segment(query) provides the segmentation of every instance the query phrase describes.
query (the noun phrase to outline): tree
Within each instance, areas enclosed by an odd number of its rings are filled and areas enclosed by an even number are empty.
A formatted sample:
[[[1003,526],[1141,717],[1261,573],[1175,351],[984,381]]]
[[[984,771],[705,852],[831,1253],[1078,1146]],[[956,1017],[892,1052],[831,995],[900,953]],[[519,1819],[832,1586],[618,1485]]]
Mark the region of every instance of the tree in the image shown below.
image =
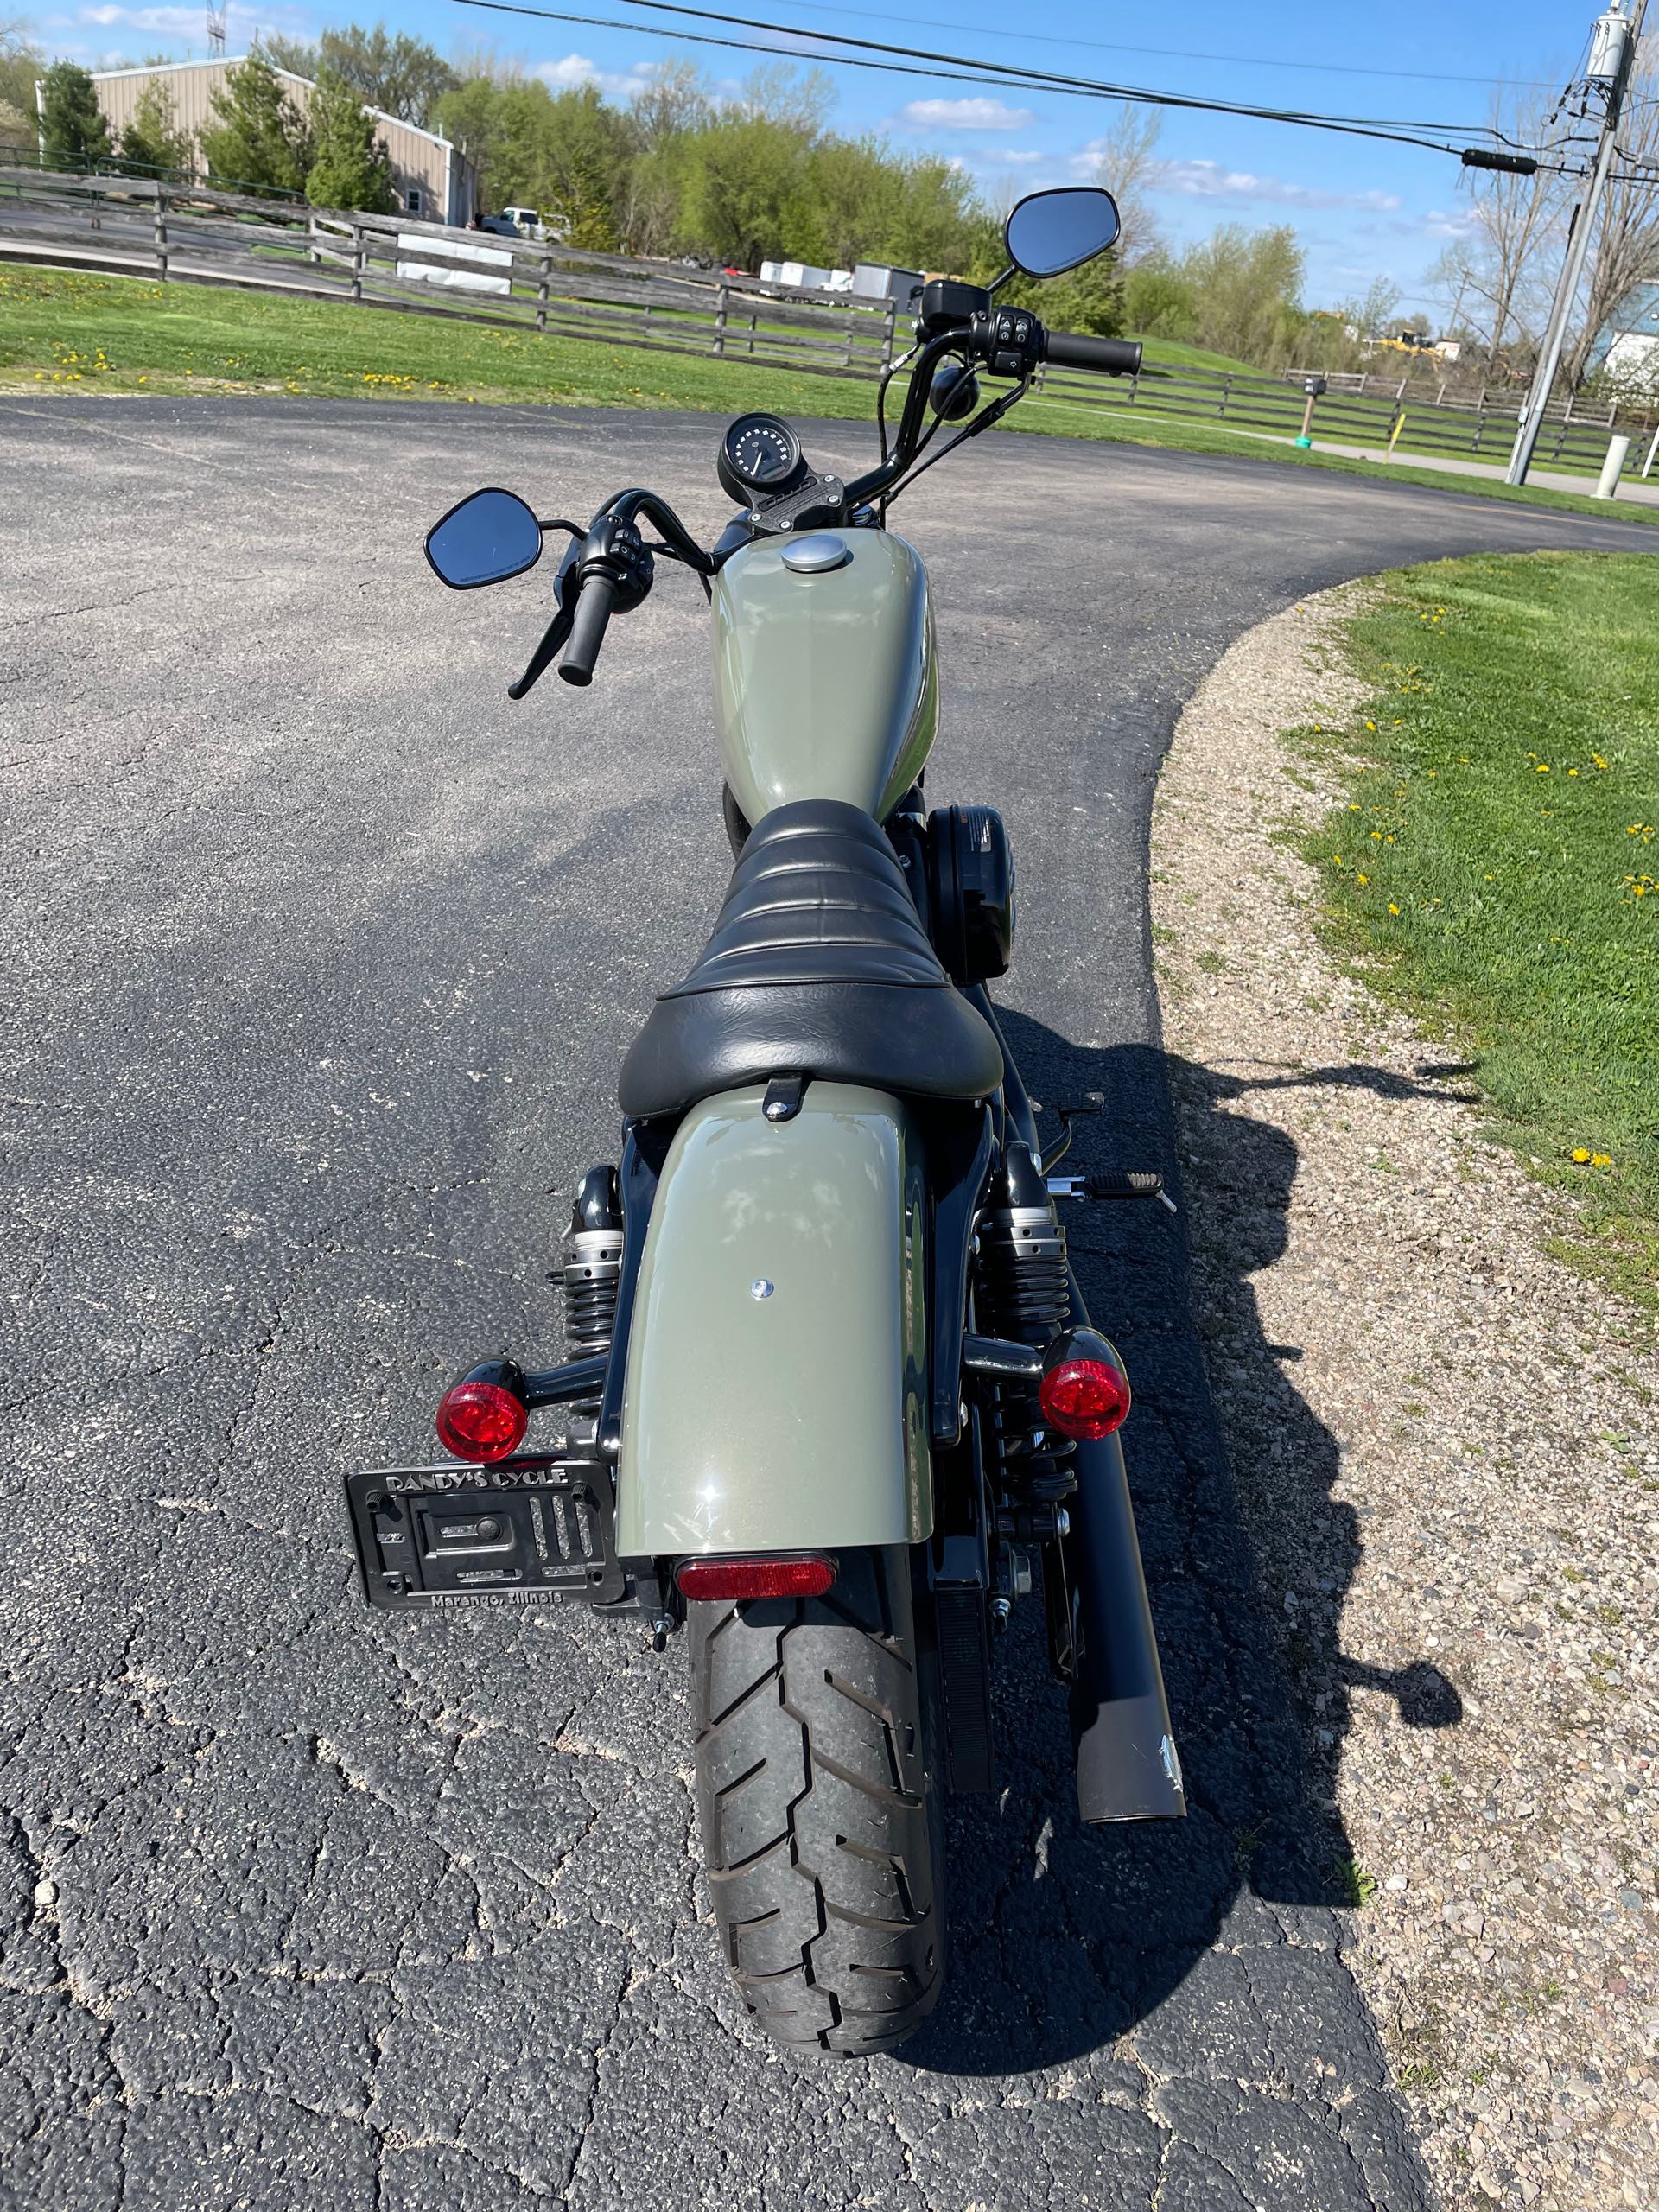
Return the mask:
[[[394,213],[397,204],[387,151],[377,137],[377,125],[352,85],[326,63],[319,72],[310,111],[314,155],[306,183],[307,198],[315,207],[383,213]]]
[[[725,110],[692,137],[686,149],[679,227],[682,243],[714,260],[753,271],[764,259],[792,256],[794,246],[810,242],[792,237],[791,216],[798,219],[810,204],[805,181],[805,162],[811,138],[800,129],[734,105]]]
[[[1175,265],[1195,302],[1197,340],[1205,346],[1242,358],[1264,369],[1274,370],[1288,365],[1303,320],[1299,304],[1305,265],[1303,250],[1289,225],[1250,232],[1240,225],[1221,225],[1208,239],[1188,247]]]
[[[73,168],[92,166],[110,157],[114,147],[108,125],[99,106],[95,85],[90,72],[72,61],[58,61],[45,70],[41,129],[48,168]]]
[[[683,153],[691,136],[707,125],[715,110],[696,64],[683,60],[660,64],[630,103],[629,118],[637,149],[618,200],[618,219],[623,241],[629,251],[658,257],[668,253],[675,238],[683,194]]]
[[[1194,289],[1161,248],[1134,262],[1125,275],[1125,314],[1128,330],[1142,337],[1189,341],[1196,339],[1198,321],[1198,304]]]
[[[1122,264],[1130,268],[1158,250],[1160,236],[1147,199],[1164,176],[1166,166],[1156,152],[1161,128],[1160,111],[1123,103],[1104,137],[1093,142],[1090,149],[1096,155],[1094,181],[1113,194],[1122,218],[1121,243],[1117,250]]]
[[[260,32],[258,45],[266,60],[276,68],[309,80],[315,80],[320,66],[321,57],[317,45],[277,34]]]
[[[355,27],[323,31],[318,42],[321,66],[333,70],[356,91],[364,104],[424,128],[438,99],[460,81],[452,68],[428,42],[401,32],[391,37],[379,23],[368,34]]]
[[[1497,173],[1471,173],[1471,197],[1465,235],[1451,244],[1431,274],[1437,290],[1451,300],[1450,318],[1473,333],[1492,372],[1502,375],[1508,362],[1522,368],[1535,356],[1564,245],[1565,209],[1561,179],[1541,171],[1528,177]],[[1545,103],[1498,91],[1492,102],[1492,122],[1516,144],[1537,144],[1551,137]]]
[[[303,119],[286,97],[273,67],[257,48],[244,63],[229,72],[223,87],[214,94],[213,107],[219,124],[201,135],[202,153],[211,175],[233,187],[302,193],[310,162],[309,135]]]
[[[21,22],[0,23],[0,139],[18,143],[35,142],[37,127],[34,86],[44,69],[43,57],[26,35],[26,26]]]
[[[606,104],[594,86],[586,83],[549,98],[544,85],[534,88],[543,98],[543,111],[536,117],[536,147],[527,181],[528,203],[536,207],[551,237],[585,251],[614,251],[621,242],[617,203],[633,144],[625,116]]]
[[[633,94],[629,108],[642,148],[648,151],[670,140],[705,125],[713,110],[700,70],[693,61],[683,59],[663,62],[653,68],[646,83]]]
[[[480,73],[440,98],[435,111],[435,126],[461,148],[474,166],[484,205],[537,204],[531,196],[531,173],[539,141],[541,124],[550,99],[546,85],[537,81]]]
[[[177,129],[172,97],[163,81],[153,79],[141,91],[131,118],[121,136],[120,157],[123,164],[143,175],[172,171],[191,174],[194,166],[194,146],[188,133]]]
[[[369,32],[353,25],[323,31],[315,44],[268,35],[262,37],[262,49],[276,66],[315,82],[329,68],[355,90],[361,104],[425,128],[437,99],[462,81],[455,71],[427,41],[401,33],[391,37],[382,23]]]
[[[1656,193],[1652,165],[1659,160],[1659,60],[1639,59],[1627,99],[1619,143],[1624,159],[1608,184],[1602,200],[1579,326],[1564,354],[1563,368],[1569,388],[1576,388],[1584,379],[1596,341],[1609,319],[1637,287],[1659,276],[1659,194]],[[1644,57],[1655,48],[1656,41],[1646,39],[1638,53]]]
[[[812,139],[821,134],[835,105],[835,83],[824,70],[815,67],[800,70],[783,62],[764,65],[751,73],[730,107],[747,119],[766,121]]]

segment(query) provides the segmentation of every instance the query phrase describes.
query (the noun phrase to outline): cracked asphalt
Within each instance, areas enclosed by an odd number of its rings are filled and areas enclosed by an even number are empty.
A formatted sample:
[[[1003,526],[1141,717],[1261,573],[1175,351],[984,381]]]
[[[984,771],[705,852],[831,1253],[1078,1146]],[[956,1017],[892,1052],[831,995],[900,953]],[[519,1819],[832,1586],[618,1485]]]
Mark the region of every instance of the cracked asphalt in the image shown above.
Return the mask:
[[[804,2067],[759,2040],[727,1987],[696,1870],[683,1650],[655,1658],[635,1623],[588,1617],[372,1618],[356,1599],[338,1485],[347,1465],[426,1454],[430,1404],[455,1366],[504,1344],[532,1358],[558,1348],[547,1274],[580,1171],[614,1152],[613,1076],[654,988],[684,972],[726,880],[700,595],[677,574],[613,632],[594,690],[504,699],[543,618],[547,573],[468,599],[443,594],[419,556],[424,525],[480,481],[582,515],[625,481],[662,487],[704,533],[721,520],[709,422],[682,416],[316,404],[0,400],[4,911],[9,1427],[0,1592],[0,2204],[32,2212],[435,2212],[435,2208],[867,2205],[893,2212],[1055,2208],[1408,2212],[1429,2198],[1343,1955],[1339,1829],[1302,1770],[1185,1306],[1179,1229],[1104,1208],[1076,1230],[1086,1291],[1137,1382],[1127,1449],[1193,1815],[1176,1830],[1079,1831],[1063,1713],[1025,1618],[1001,1657],[1001,1794],[951,1810],[956,1965],[938,2018],[895,2058]],[[1147,957],[1145,830],[1152,779],[1179,702],[1238,631],[1306,591],[1402,561],[1485,547],[1655,544],[1643,531],[1251,462],[1007,437],[931,474],[900,515],[933,566],[947,709],[929,793],[1001,806],[1021,867],[1021,934],[1008,1021],[1036,1095],[1104,1089],[1080,1161],[1175,1168]],[[809,434],[818,458],[852,462],[857,434],[842,423]]]

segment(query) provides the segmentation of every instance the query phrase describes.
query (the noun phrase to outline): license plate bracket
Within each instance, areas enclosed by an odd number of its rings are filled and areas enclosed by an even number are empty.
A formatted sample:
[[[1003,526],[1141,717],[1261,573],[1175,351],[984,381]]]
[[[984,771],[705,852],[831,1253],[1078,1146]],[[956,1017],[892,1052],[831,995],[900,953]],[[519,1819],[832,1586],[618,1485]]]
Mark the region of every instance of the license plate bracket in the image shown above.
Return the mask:
[[[486,1469],[456,1465],[362,1470],[347,1476],[345,1486],[365,1597],[372,1608],[515,1608],[580,1599],[597,1605],[615,1603],[626,1595],[626,1578],[615,1556],[609,1470],[599,1464],[524,1453]]]

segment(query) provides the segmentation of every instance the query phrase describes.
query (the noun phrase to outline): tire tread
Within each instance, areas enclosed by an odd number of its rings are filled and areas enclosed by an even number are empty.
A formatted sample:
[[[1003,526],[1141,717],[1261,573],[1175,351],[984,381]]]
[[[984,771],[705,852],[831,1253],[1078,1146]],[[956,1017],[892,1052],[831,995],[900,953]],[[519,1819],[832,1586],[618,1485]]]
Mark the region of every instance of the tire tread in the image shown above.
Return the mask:
[[[868,2055],[895,2045],[932,2010],[944,1973],[944,1917],[937,1863],[937,1806],[926,1770],[913,1643],[908,1553],[898,1548],[845,1554],[834,1591],[823,1599],[690,1607],[698,1808],[709,1888],[730,1973],[753,2017],[781,2044],[800,2050]]]

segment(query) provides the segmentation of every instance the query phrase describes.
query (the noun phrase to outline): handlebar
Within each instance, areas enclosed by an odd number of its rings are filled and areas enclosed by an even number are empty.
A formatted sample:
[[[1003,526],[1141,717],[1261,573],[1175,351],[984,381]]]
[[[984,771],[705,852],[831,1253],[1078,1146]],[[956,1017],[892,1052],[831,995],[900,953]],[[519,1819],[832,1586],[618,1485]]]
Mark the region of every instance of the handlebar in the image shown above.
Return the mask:
[[[1052,365],[1116,375],[1139,376],[1141,365],[1142,347],[1140,342],[1049,330],[1046,334],[1046,360]]]
[[[565,682],[581,688],[591,683],[594,667],[615,601],[617,586],[611,577],[597,571],[589,573],[582,581],[573,620],[569,644],[557,672]]]

